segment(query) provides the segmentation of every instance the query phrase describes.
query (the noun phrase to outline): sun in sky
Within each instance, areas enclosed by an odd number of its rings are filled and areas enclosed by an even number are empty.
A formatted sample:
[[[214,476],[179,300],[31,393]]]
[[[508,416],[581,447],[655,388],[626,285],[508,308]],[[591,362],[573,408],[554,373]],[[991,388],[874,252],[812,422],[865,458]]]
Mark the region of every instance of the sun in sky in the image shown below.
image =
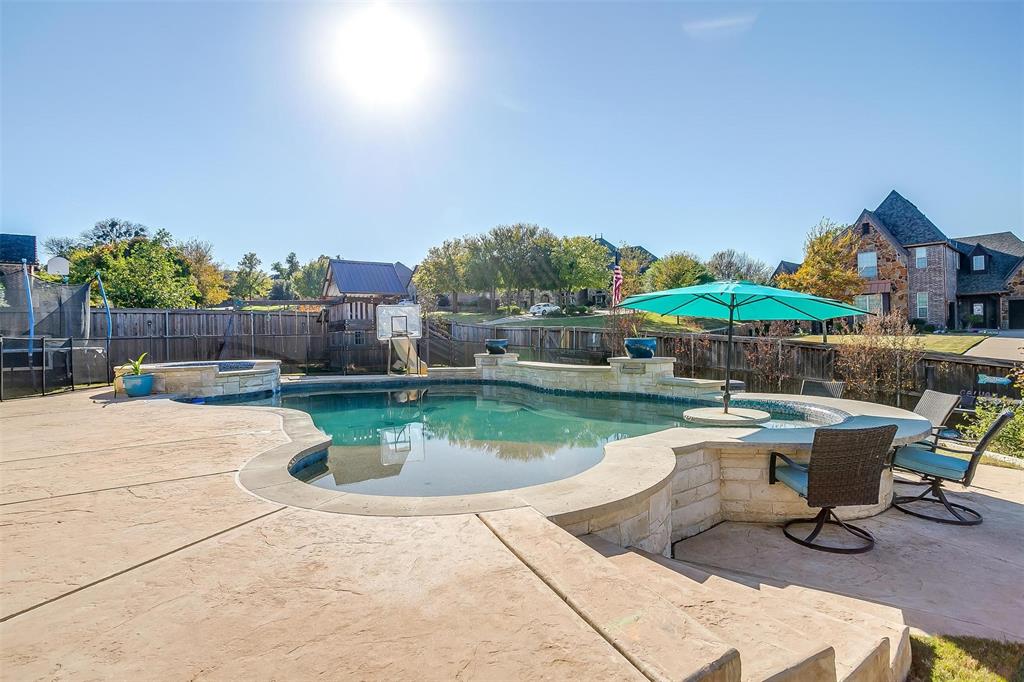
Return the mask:
[[[345,15],[331,37],[331,59],[334,72],[349,95],[360,104],[374,109],[407,107],[426,92],[436,76],[437,54],[424,25],[414,17],[398,8],[378,3],[355,9]]]

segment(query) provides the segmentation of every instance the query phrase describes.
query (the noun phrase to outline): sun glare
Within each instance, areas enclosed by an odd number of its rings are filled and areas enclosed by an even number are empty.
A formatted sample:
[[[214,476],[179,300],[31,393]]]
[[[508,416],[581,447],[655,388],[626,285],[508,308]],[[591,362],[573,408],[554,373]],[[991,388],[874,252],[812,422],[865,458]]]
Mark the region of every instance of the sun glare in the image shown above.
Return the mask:
[[[435,57],[423,28],[411,18],[386,5],[376,4],[359,10],[347,17],[337,34],[334,53],[335,64],[342,82],[348,91],[362,104],[374,107],[398,107],[408,104],[424,91],[434,77]]]

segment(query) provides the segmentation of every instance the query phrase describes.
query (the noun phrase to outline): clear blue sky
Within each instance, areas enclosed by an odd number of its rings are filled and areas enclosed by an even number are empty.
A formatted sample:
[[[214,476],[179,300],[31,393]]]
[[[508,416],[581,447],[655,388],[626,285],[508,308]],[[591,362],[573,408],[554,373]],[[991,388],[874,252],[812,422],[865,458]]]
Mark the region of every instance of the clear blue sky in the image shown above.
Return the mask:
[[[1020,234],[1024,218],[1024,7],[1021,3],[561,4],[516,3],[395,5],[391,13],[416,28],[433,66],[431,78],[400,106],[369,107],[338,73],[338,47],[356,5],[228,2],[2,2],[2,231],[50,236],[79,233],[100,218],[115,216],[214,242],[217,257],[229,264],[253,249],[268,263],[294,249],[304,261],[322,252],[352,258],[417,262],[431,243],[503,223],[532,221],[561,234],[584,233],[644,245],[656,253],[686,249],[706,257],[719,248],[735,247],[772,262],[800,257],[803,234],[823,216],[850,222],[896,187],[951,236],[1009,229]]]

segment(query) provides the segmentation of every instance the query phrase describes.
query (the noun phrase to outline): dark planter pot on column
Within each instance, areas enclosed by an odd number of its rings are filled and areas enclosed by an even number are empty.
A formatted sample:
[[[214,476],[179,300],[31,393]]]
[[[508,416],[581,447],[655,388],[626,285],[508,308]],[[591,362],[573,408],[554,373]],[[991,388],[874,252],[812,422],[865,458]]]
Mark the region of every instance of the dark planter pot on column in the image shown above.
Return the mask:
[[[624,342],[625,349],[628,357],[635,359],[642,359],[653,358],[655,354],[657,345],[656,339],[652,338],[626,338]]]
[[[508,343],[508,339],[485,339],[485,347],[488,353],[494,355],[505,354]]]

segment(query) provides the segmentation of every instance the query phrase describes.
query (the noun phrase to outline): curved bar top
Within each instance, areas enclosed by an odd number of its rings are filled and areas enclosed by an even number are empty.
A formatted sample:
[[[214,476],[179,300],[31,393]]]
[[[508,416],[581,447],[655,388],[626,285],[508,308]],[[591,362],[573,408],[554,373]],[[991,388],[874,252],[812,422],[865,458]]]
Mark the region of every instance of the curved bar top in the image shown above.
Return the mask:
[[[292,441],[251,458],[238,472],[237,483],[256,497],[292,506],[334,513],[382,516],[424,516],[482,512],[530,506],[575,535],[594,533],[616,543],[661,553],[669,550],[671,542],[704,530],[724,520],[775,521],[809,514],[812,510],[786,486],[767,484],[768,454],[773,450],[799,456],[808,454],[815,428],[675,428],[607,444],[602,462],[572,477],[534,486],[490,493],[431,497],[377,496],[329,490],[304,483],[290,473],[296,465],[324,451],[331,442],[306,413],[284,408],[249,408],[274,410],[283,416],[285,431]],[[920,440],[930,432],[930,423],[911,412],[876,404],[826,398],[765,394],[743,394],[742,401],[791,403],[850,415],[830,428],[853,428],[896,423],[896,445]],[[876,514],[888,507],[891,499],[891,472],[884,472],[879,503],[842,515],[851,518]]]

